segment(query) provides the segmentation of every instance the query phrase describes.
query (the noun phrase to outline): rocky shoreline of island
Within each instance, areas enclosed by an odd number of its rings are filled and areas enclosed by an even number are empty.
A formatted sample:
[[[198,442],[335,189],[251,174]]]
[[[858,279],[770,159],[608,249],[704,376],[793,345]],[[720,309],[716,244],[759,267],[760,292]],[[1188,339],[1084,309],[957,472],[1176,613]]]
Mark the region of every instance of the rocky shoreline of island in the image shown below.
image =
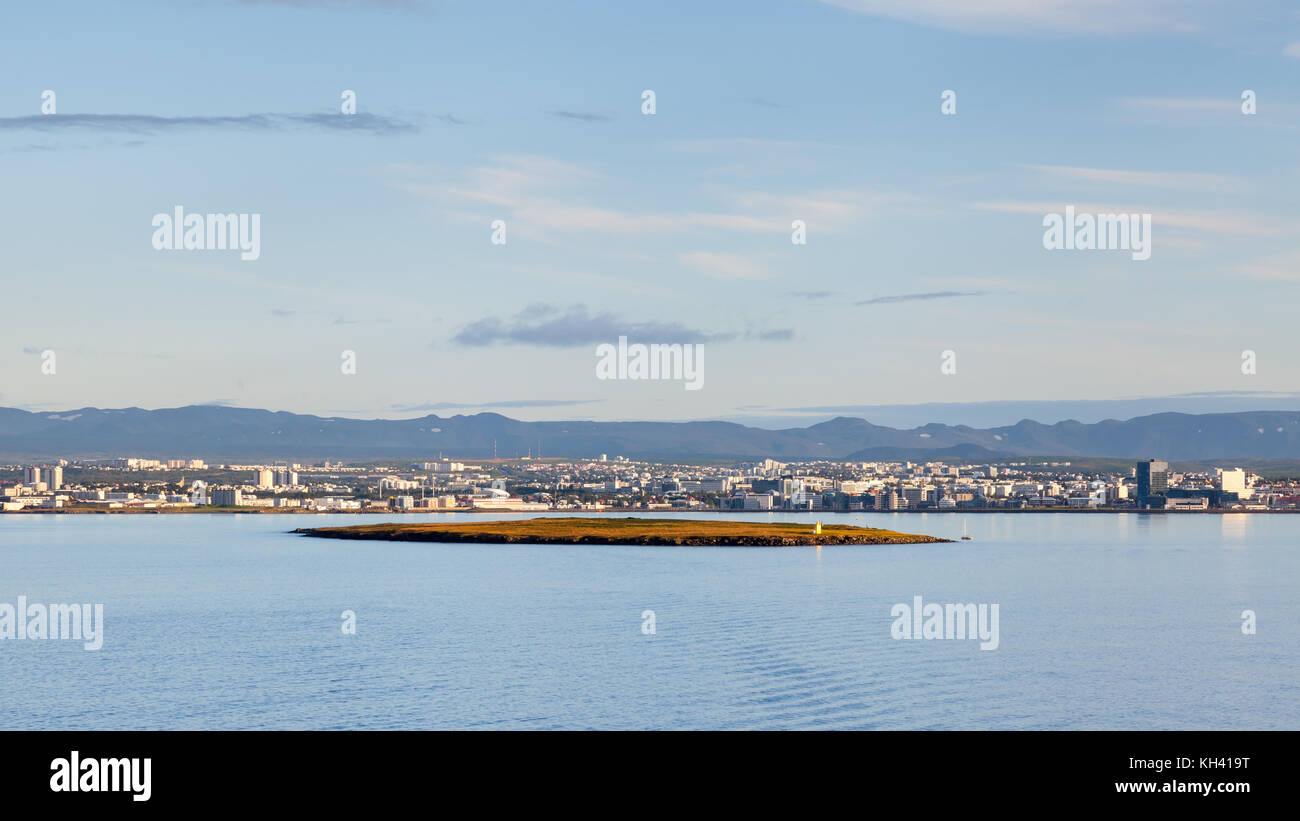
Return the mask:
[[[949,543],[950,539],[857,526],[796,523],[760,523],[740,521],[715,521],[636,517],[610,518],[544,517],[524,520],[442,523],[392,523],[320,528],[297,528],[291,533],[318,538],[361,540],[458,543],[679,546],[766,546],[879,545]]]

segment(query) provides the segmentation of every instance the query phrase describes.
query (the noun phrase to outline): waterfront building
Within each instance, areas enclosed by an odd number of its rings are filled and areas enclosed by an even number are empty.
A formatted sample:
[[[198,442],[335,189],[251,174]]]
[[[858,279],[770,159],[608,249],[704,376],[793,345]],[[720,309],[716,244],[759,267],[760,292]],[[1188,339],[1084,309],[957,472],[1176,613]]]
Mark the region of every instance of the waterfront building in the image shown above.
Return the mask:
[[[1249,498],[1250,494],[1247,488],[1245,471],[1239,468],[1229,470],[1225,469],[1220,471],[1220,489],[1225,492],[1235,492],[1242,499]]]
[[[1155,502],[1155,507],[1163,506],[1163,499],[1168,490],[1169,470],[1167,462],[1156,459],[1151,459],[1136,463],[1137,492],[1136,496],[1139,507],[1150,507],[1153,503],[1153,497],[1159,497],[1159,501]]]

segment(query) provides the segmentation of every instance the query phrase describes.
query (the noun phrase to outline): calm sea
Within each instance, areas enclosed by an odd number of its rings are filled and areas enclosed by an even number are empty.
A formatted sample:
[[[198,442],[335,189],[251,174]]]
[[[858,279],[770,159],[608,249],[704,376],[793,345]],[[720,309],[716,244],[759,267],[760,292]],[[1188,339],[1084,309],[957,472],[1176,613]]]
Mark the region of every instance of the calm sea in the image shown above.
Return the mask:
[[[288,534],[290,528],[381,521],[392,517],[241,515],[0,516],[0,602],[103,603],[104,647],[91,653],[74,641],[0,641],[0,729],[379,728],[602,728],[1159,729],[1300,728],[1300,518],[1280,515],[982,514],[964,518],[974,541],[940,545],[804,548],[709,548],[452,545],[316,540]],[[999,647],[985,652],[972,640],[891,639],[891,608],[918,595],[926,602],[999,604]],[[957,538],[961,515],[865,514],[824,519]],[[753,520],[814,521],[809,514],[753,514]],[[1257,633],[1242,634],[1242,610],[1256,611]],[[356,612],[356,635],[341,631],[343,610]],[[646,610],[654,611],[654,634],[642,632]]]

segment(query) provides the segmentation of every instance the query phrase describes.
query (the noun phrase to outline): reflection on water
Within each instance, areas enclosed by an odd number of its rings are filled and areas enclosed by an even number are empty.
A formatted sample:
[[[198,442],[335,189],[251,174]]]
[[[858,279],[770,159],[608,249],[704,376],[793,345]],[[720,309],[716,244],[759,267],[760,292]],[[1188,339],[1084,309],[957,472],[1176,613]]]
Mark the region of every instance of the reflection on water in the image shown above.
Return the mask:
[[[1235,513],[1233,514],[1223,514],[1219,516],[1221,538],[1225,547],[1232,547],[1245,548],[1251,520],[1257,516],[1245,513]]]

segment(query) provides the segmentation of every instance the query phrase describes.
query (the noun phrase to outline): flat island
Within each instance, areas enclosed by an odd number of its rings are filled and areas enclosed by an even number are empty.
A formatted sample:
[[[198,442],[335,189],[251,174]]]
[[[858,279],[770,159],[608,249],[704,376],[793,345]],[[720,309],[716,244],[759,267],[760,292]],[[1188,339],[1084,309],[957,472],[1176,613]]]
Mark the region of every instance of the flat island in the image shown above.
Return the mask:
[[[911,544],[948,542],[952,540],[880,529],[841,525],[822,525],[819,533],[814,533],[814,525],[803,523],[757,523],[753,522],[630,517],[616,518],[543,517],[524,520],[442,523],[400,523],[297,529],[292,532],[312,537],[365,540],[488,543],[713,546],[775,546]]]

